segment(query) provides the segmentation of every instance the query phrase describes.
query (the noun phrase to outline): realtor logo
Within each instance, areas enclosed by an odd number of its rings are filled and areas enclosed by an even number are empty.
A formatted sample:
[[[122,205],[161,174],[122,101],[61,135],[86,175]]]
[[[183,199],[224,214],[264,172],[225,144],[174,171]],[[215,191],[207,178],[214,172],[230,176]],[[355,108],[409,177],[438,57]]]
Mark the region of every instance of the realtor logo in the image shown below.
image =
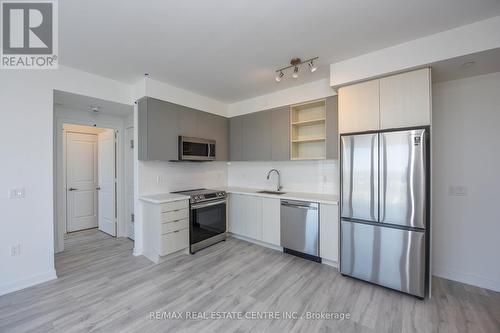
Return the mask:
[[[2,1],[1,6],[2,29],[1,38],[2,40],[0,69],[57,69],[57,5],[56,1],[49,1],[32,1],[28,2],[20,1]]]

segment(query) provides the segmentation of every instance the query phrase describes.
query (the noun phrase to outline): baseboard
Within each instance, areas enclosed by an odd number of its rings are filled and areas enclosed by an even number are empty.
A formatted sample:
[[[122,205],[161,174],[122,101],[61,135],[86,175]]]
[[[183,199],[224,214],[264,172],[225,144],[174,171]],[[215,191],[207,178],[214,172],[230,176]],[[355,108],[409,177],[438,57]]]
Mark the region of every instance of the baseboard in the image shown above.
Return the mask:
[[[463,273],[448,269],[440,267],[433,267],[433,275],[439,277],[471,285],[495,291],[500,293],[500,281],[496,281],[491,279],[471,274]]]
[[[339,270],[339,266],[338,262],[329,260],[322,258],[322,264],[323,264],[336,268],[338,270]]]
[[[20,290],[42,283],[52,280],[57,279],[56,270],[52,270],[47,272],[40,274],[35,275],[28,278],[22,279],[12,283],[5,284],[0,286],[0,295],[4,295],[10,293]]]
[[[270,244],[266,242],[261,241],[251,238],[239,235],[234,234],[232,233],[228,233],[229,236],[232,237],[253,243],[265,247],[275,250],[279,251],[283,251],[283,249],[281,246],[273,245],[275,244]]]

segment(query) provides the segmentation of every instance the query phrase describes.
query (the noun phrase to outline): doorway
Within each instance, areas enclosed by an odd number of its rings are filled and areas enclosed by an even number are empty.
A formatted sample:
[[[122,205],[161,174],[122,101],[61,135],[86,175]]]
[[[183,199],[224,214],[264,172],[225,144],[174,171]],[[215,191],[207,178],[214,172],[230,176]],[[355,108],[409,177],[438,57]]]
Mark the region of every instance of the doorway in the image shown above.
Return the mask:
[[[112,236],[117,236],[116,195],[117,185],[116,178],[116,134],[114,129],[68,124],[64,124],[63,158],[65,162],[63,166],[66,182],[66,233],[95,228]]]

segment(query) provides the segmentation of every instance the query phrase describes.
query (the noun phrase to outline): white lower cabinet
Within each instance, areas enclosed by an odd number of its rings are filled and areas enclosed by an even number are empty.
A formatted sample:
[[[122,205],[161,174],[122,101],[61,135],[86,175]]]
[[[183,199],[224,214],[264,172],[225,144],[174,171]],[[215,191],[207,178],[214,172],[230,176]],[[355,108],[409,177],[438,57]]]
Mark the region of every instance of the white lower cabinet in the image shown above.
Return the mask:
[[[320,256],[322,259],[337,263],[339,259],[339,220],[338,205],[326,204],[320,204]]]
[[[262,228],[263,222],[262,215],[263,198],[254,196],[244,196],[244,202],[245,218],[244,220],[246,224],[246,236],[258,240],[262,240]]]
[[[232,234],[267,243],[276,246],[281,246],[280,229],[280,199],[276,198],[268,198],[242,194],[234,194],[230,193],[229,198],[228,218],[229,224],[228,229]],[[339,232],[338,205],[332,204],[320,204],[320,257],[324,260],[335,265],[338,264],[339,256]]]
[[[229,231],[234,234],[254,239],[278,246],[280,245],[280,199],[266,198],[256,196],[236,194],[229,194]]]
[[[144,239],[143,252],[146,257],[155,262],[159,262],[159,257],[166,255],[185,249],[189,248],[189,204],[188,200],[180,200],[177,201],[158,204],[143,202],[144,231]]]
[[[246,235],[247,233],[246,213],[245,204],[245,196],[237,194],[229,194],[229,223],[228,228],[229,232],[239,235]]]
[[[281,245],[280,230],[280,199],[268,198],[263,198],[262,214],[263,218],[262,229],[262,239],[264,242],[279,246]]]

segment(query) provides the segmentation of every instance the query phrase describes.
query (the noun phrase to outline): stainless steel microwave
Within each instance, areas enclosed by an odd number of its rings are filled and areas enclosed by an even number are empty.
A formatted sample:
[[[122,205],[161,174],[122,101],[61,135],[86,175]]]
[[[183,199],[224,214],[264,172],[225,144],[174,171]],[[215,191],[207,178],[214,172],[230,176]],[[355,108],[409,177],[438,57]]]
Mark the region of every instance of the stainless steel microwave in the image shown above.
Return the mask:
[[[216,141],[214,140],[181,136],[179,136],[178,153],[178,159],[181,161],[211,161],[215,160],[216,154]]]

